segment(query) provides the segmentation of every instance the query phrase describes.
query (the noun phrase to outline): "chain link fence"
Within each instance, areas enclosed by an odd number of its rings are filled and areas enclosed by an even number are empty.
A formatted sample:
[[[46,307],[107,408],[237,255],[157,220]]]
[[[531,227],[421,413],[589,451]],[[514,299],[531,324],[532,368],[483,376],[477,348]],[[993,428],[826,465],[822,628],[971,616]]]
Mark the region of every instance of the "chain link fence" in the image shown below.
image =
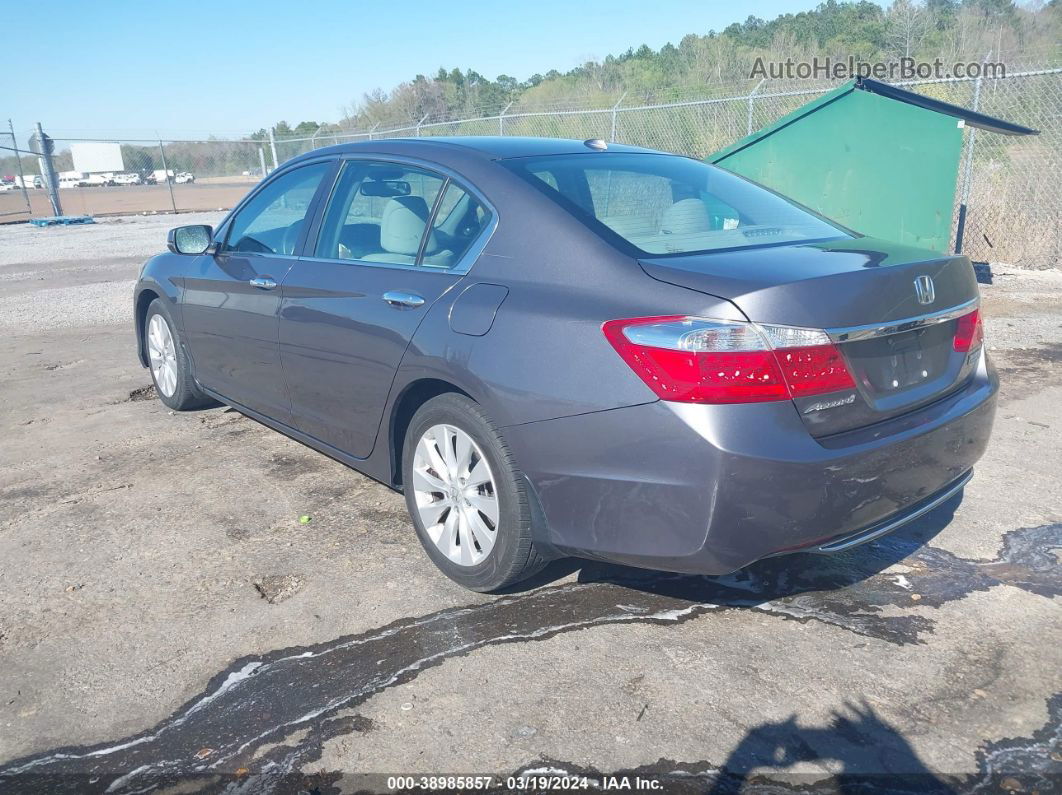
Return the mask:
[[[702,96],[626,95],[588,109],[570,101],[545,108],[510,106],[495,115],[455,120],[421,119],[408,125],[351,130],[335,124],[321,127],[311,136],[277,138],[273,136],[236,140],[119,140],[125,170],[121,179],[115,174],[73,176],[70,146],[90,139],[55,138],[54,166],[61,179],[60,199],[66,214],[106,214],[230,209],[266,172],[297,155],[335,144],[396,137],[498,135],[595,138],[703,157],[772,122],[838,85],[802,82],[800,90],[792,90],[792,83],[762,82],[741,94]],[[1041,130],[1039,136],[1012,138],[967,128],[957,183],[952,242],[973,260],[1035,268],[1056,267],[1062,260],[1062,68],[1025,70],[1000,77],[899,82],[909,90]],[[51,212],[44,190],[29,188],[26,199],[19,191],[0,192],[0,221]],[[22,156],[25,174],[40,174],[36,156]]]

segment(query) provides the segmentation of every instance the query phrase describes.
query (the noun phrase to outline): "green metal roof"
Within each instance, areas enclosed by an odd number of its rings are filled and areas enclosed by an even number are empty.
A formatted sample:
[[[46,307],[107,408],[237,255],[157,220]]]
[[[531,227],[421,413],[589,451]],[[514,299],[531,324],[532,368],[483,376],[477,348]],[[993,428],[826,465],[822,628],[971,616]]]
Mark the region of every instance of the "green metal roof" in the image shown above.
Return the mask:
[[[856,88],[856,81],[852,79],[833,90],[781,117],[774,122],[742,138],[730,145],[708,156],[706,160],[712,163],[717,163],[752,144],[765,138],[850,93]]]
[[[993,132],[1009,135],[1035,135],[1039,132],[1023,126],[997,119],[975,111],[928,97],[878,81],[867,78],[858,78],[847,81],[837,88],[800,107],[770,124],[744,137],[732,144],[706,157],[707,162],[717,163],[750,145],[809,115],[856,90],[861,90],[938,113],[961,119],[968,125]]]

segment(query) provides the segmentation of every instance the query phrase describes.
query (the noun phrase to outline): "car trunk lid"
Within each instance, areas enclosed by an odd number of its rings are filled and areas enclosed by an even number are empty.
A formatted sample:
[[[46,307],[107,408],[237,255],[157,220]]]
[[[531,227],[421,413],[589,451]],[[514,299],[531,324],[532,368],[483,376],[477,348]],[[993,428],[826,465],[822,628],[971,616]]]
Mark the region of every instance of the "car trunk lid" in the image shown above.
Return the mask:
[[[812,435],[821,437],[875,424],[926,405],[953,391],[971,376],[979,349],[968,352],[957,350],[954,343],[960,316],[976,310],[979,291],[970,261],[962,256],[945,256],[876,239],[858,238],[807,244],[714,252],[708,254],[643,259],[640,266],[653,278],[730,300],[753,322],[827,330],[844,357],[856,387],[794,400],[796,407]]]

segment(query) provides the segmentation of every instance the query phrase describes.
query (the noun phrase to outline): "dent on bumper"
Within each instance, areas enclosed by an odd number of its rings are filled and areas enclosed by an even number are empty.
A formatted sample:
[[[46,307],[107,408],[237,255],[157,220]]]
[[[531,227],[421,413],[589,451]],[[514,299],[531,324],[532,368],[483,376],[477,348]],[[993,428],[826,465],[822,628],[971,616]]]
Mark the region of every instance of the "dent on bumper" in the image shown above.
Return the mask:
[[[911,509],[966,474],[985,451],[993,420],[998,381],[984,360],[974,380],[962,391],[889,425],[820,443],[810,436],[791,403],[701,406],[660,402],[511,427],[504,430],[518,462],[537,491],[546,519],[550,544],[571,554],[672,571],[713,574],[730,572],[763,557],[853,534]]]

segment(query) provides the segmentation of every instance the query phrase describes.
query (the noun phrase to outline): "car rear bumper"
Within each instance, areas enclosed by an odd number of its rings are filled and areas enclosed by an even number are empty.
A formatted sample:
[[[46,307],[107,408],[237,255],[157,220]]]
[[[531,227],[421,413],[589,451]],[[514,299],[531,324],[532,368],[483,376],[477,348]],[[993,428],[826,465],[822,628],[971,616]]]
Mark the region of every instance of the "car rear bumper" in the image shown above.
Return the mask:
[[[562,552],[662,570],[711,574],[728,573],[763,557],[803,550],[828,553],[876,538],[931,509],[961,488],[986,446],[992,426],[998,380],[983,354],[976,375],[963,389],[913,413],[868,428],[818,440],[810,436],[791,402],[707,406],[658,402],[505,428],[504,432],[543,509],[548,543]]]

